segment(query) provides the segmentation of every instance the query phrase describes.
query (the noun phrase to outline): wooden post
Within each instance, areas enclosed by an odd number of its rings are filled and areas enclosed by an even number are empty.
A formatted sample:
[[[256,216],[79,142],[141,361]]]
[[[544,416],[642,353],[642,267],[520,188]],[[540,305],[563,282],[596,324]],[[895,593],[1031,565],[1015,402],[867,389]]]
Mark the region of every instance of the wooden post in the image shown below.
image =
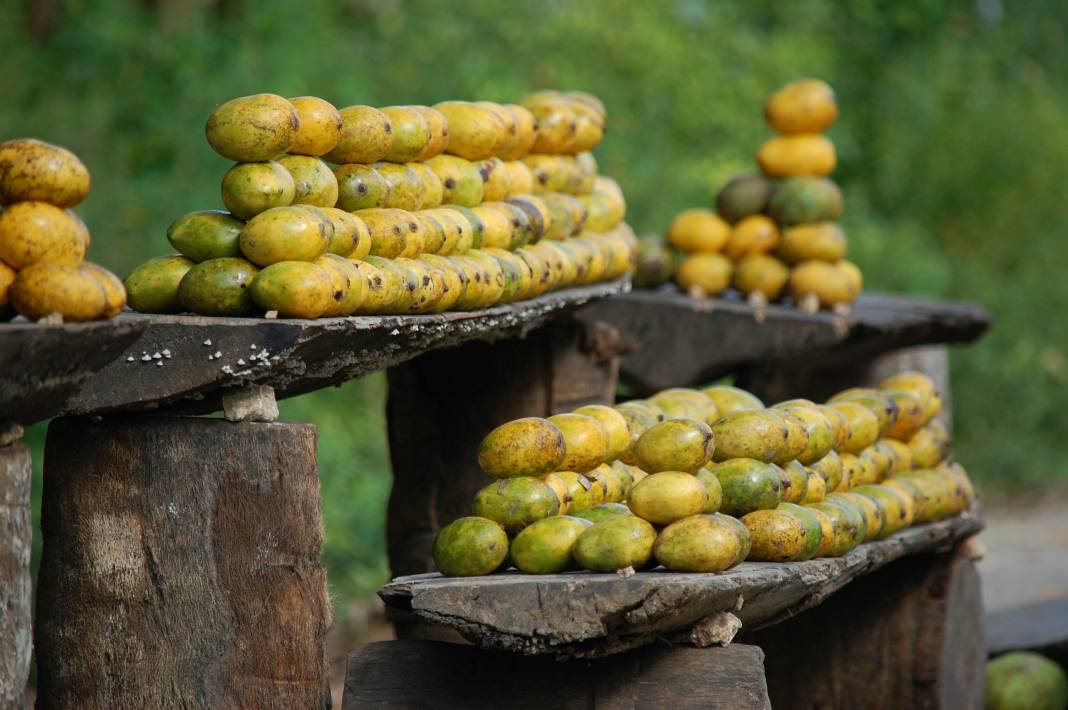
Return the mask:
[[[110,709],[115,708],[327,708],[330,704],[324,637],[332,620],[324,571],[320,563],[323,528],[315,457],[316,431],[306,423],[231,423],[216,419],[136,416],[99,419],[54,419],[47,434],[42,525],[44,551],[38,583],[37,616],[38,708]]]
[[[871,574],[858,579],[820,605],[782,623],[743,636],[743,642],[759,645],[765,652],[769,694],[775,707],[816,708],[979,708],[983,707],[985,652],[980,584],[970,541],[966,541],[948,553],[917,555],[903,558]]]
[[[526,416],[545,416],[592,403],[612,403],[618,371],[615,330],[604,326],[585,325],[567,318],[521,339],[487,343],[477,342],[429,353],[389,369],[388,426],[394,481],[388,511],[388,549],[393,577],[431,571],[430,551],[437,531],[457,517],[469,514],[472,495],[491,481],[477,466],[477,448],[482,438],[494,427],[509,420]]]
[[[560,663],[549,657],[530,658],[506,652],[495,652],[429,641],[387,641],[360,646],[348,658],[343,709],[464,708],[475,710],[486,708],[604,710],[643,708],[716,708],[744,710],[770,709],[760,648],[737,644],[722,648],[706,648],[652,646],[594,661],[573,660]]]
[[[21,707],[30,664],[32,645],[31,588],[31,573],[32,521],[30,508],[32,471],[29,448],[16,443],[0,447],[0,708]]]

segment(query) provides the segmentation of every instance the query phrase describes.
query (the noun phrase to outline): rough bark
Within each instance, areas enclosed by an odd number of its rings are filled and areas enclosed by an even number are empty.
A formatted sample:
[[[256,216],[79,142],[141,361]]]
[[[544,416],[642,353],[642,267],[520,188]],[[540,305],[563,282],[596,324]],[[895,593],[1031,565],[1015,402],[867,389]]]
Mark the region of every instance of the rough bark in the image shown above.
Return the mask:
[[[38,708],[137,708],[314,708],[330,706],[324,638],[331,621],[325,574],[320,562],[323,531],[315,456],[315,427],[299,423],[230,423],[222,420],[139,416],[90,419],[57,419],[51,423],[46,444],[42,528],[44,543],[37,598]]]
[[[18,707],[21,703],[29,671],[32,648],[31,577],[30,565],[32,542],[31,492],[32,470],[29,448],[20,444],[0,447],[0,708]]]
[[[436,531],[459,516],[470,514],[470,501],[475,492],[491,482],[477,465],[477,448],[482,438],[493,428],[509,420],[526,416],[545,416],[591,403],[612,403],[614,395],[617,367],[614,333],[586,327],[568,318],[525,337],[493,344],[475,343],[429,353],[389,370],[388,420],[390,447],[394,480],[388,512],[388,551],[394,575],[415,574],[433,569],[430,553]]]
[[[902,559],[838,592],[832,602],[805,612],[786,622],[743,636],[744,642],[758,645],[765,651],[769,691],[775,707],[810,708],[945,708],[982,708],[986,653],[983,646],[983,620],[979,580],[967,543],[947,553],[918,555]]]
[[[651,647],[592,662],[574,661],[559,663],[547,658],[532,658],[426,641],[389,641],[360,646],[349,655],[343,704],[344,710],[425,708],[460,708],[475,710],[485,708],[587,710],[607,710],[641,708],[716,708],[746,710],[770,708],[763,670],[763,654],[758,647],[735,644],[726,648]]]

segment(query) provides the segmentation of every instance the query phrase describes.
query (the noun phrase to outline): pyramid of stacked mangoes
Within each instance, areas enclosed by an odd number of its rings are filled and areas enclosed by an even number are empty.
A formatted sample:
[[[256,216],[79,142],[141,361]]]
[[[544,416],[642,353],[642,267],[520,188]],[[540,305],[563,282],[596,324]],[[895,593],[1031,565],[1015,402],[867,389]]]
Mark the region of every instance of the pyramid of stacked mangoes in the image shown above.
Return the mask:
[[[34,139],[15,139],[0,144],[0,309],[0,320],[7,320],[16,312],[31,321],[57,315],[65,321],[87,321],[110,318],[122,311],[127,301],[122,282],[108,270],[84,259],[90,243],[90,231],[73,209],[90,191],[90,172],[76,155],[67,149]]]
[[[617,182],[599,175],[591,150],[601,141],[606,115],[601,101],[586,93],[539,92],[516,105],[448,100],[435,106],[349,107],[340,110],[316,96],[287,99],[270,93],[235,99],[220,106],[206,122],[207,141],[221,155],[237,162],[222,179],[222,201],[227,211],[197,211],[178,218],[166,234],[177,253],[153,259],[134,270],[126,280],[132,307],[142,312],[237,316],[273,313],[281,317],[310,318],[368,314],[406,314],[478,309],[534,297],[550,290],[619,278],[631,269],[636,239],[623,220],[626,206]]]
[[[946,429],[935,417],[942,403],[933,382],[922,373],[906,373],[886,379],[878,388],[854,388],[840,392],[823,405],[797,398],[767,408],[754,395],[731,386],[665,390],[648,399],[609,406],[590,406],[547,418],[524,418],[501,425],[485,438],[478,451],[480,467],[496,480],[475,494],[471,516],[461,518],[441,529],[432,552],[439,572],[454,576],[484,575],[513,566],[526,573],[546,574],[578,569],[606,572],[662,567],[681,572],[719,572],[747,560],[782,562],[843,555],[863,542],[887,538],[910,525],[933,522],[965,511],[975,494],[964,468],[949,458],[950,442]]]
[[[742,175],[730,181],[716,196],[716,211],[700,208],[686,210],[675,217],[667,233],[667,243],[683,254],[677,266],[668,246],[654,239],[642,245],[637,281],[646,285],[657,285],[673,277],[682,289],[700,295],[717,295],[730,287],[759,302],[775,301],[786,295],[812,311],[819,307],[843,309],[858,298],[864,280],[857,266],[844,258],[847,248],[846,236],[836,222],[843,209],[842,191],[830,177],[837,163],[834,145],[823,133],[839,115],[832,87],[819,80],[802,80],[783,87],[770,98],[765,107],[765,117],[770,127],[780,135],[766,141],[755,156],[763,174]]]

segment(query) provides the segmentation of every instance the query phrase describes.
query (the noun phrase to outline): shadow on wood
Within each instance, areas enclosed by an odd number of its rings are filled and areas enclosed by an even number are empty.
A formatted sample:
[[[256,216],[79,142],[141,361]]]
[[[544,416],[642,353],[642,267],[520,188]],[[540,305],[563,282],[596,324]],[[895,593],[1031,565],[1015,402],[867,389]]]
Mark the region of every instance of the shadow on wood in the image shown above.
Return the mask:
[[[216,419],[132,416],[102,419],[57,419],[50,424],[46,444],[42,528],[44,543],[37,597],[38,708],[110,709],[115,708],[324,708],[330,705],[324,638],[331,621],[325,574],[320,562],[323,528],[315,457],[316,435],[313,425],[298,423],[232,423]]]
[[[564,710],[602,710],[642,708],[719,708],[735,710],[770,708],[764,677],[761,650],[753,646],[733,645],[723,648],[651,647],[596,661],[557,661],[426,641],[387,641],[360,646],[349,655],[342,710],[429,708],[536,710],[555,707]]]

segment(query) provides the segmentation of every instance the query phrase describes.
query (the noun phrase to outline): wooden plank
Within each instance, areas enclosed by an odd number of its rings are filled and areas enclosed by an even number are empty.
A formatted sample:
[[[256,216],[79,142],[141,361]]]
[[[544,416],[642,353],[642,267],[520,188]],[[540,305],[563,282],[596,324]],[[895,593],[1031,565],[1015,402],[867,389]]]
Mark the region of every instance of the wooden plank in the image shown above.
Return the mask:
[[[429,641],[387,641],[360,646],[349,655],[342,710],[432,708],[542,710],[549,707],[564,710],[618,710],[638,708],[715,708],[744,710],[770,708],[764,677],[763,653],[755,646],[737,644],[725,648],[651,647],[592,662],[574,661],[561,663],[549,658],[530,658]]]
[[[393,486],[389,505],[387,537],[391,568],[396,576],[433,570],[430,554],[433,540],[441,526],[458,517],[470,514],[470,502],[475,492],[492,481],[477,466],[477,448],[484,435],[501,423],[524,416],[546,416],[590,403],[613,402],[618,362],[612,349],[613,333],[589,332],[587,326],[565,317],[549,327],[533,332],[528,337],[489,344],[478,342],[426,354],[389,370],[388,421],[393,477]]]
[[[325,708],[330,706],[325,638],[332,617],[325,572],[320,561],[323,534],[314,426],[301,423],[233,423],[218,419],[141,416],[53,419],[46,443],[42,527],[44,550],[38,582],[36,611],[37,707],[88,710],[119,708]]]
[[[135,341],[144,329],[145,323],[123,319],[122,322],[100,322],[77,324],[46,325],[19,321],[0,324],[0,417],[23,424],[30,424],[50,417],[62,410],[67,401],[90,377],[113,361]]]
[[[512,572],[474,578],[445,578],[435,573],[397,578],[378,591],[387,606],[408,611],[426,623],[451,627],[479,646],[534,655],[547,654],[576,657],[596,657],[624,651],[667,637],[687,639],[696,625],[713,614],[733,612],[748,630],[780,622],[816,605],[853,580],[906,555],[945,549],[983,528],[978,506],[970,511],[945,521],[911,528],[883,541],[865,543],[842,557],[791,563],[747,562],[719,574],[683,574],[660,571],[642,572],[630,577],[582,572],[540,576]]]
[[[988,613],[985,622],[985,642],[988,653],[993,656],[1016,650],[1029,650],[1041,653],[1068,668],[1068,597],[1037,602],[1020,607]]]
[[[672,288],[653,291],[639,291],[587,305],[576,314],[582,320],[607,322],[617,329],[630,352],[621,362],[621,380],[641,395],[669,387],[701,384],[749,365],[764,362],[773,368],[788,360],[791,367],[817,366],[839,368],[897,349],[923,344],[972,342],[990,327],[991,317],[984,308],[971,304],[932,301],[895,295],[863,294],[847,316],[824,312],[809,314],[791,306],[771,305],[759,310],[741,301],[721,298],[694,299]]]
[[[31,554],[33,529],[31,513],[31,492],[32,470],[29,449],[21,443],[0,447],[0,708],[20,707],[29,672],[32,647],[31,582]]]
[[[742,636],[742,641],[760,646],[767,655],[765,663],[770,696],[775,707],[886,708],[946,708],[982,708],[986,656],[982,642],[982,603],[972,547],[967,540],[950,552],[914,555],[894,561],[882,569],[855,581],[835,595],[833,601],[802,613],[782,623]]]
[[[214,318],[188,315],[168,316],[125,314],[115,319],[115,328],[131,324],[142,329],[142,335],[82,387],[63,409],[67,415],[127,410],[148,410],[168,407],[171,412],[202,413],[220,410],[222,394],[229,388],[269,384],[280,399],[336,384],[403,362],[427,351],[474,341],[488,341],[520,336],[545,322],[551,315],[601,297],[627,290],[630,282],[618,281],[559,291],[532,300],[479,311],[426,315],[336,318],[311,320],[269,320],[257,318]]]

